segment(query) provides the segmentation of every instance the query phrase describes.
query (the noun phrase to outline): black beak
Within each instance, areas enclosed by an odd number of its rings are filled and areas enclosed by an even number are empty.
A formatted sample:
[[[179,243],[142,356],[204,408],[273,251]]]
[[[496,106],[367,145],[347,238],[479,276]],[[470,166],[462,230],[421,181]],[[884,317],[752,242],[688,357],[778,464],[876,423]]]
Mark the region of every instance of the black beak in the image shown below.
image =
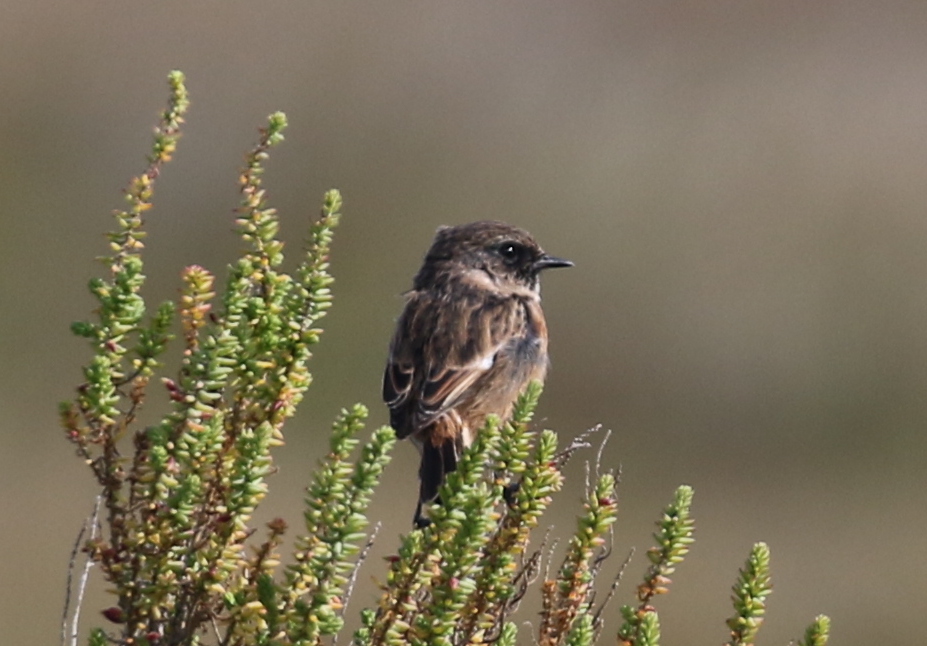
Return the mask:
[[[544,255],[533,264],[533,267],[535,271],[551,268],[566,267],[571,267],[575,265],[572,261],[547,255]]]

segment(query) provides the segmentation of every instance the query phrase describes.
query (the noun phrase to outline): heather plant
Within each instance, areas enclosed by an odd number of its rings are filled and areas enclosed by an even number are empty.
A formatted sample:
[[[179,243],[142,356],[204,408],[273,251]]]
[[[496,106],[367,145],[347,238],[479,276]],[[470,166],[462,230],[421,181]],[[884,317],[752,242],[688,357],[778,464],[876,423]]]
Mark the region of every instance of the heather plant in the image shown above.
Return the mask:
[[[344,631],[346,602],[370,544],[367,510],[396,439],[391,428],[381,427],[360,440],[368,410],[359,404],[343,411],[333,424],[327,454],[321,458],[307,488],[304,516],[293,538],[284,540],[289,524],[277,518],[260,530],[253,525],[253,513],[266,494],[275,450],[283,444],[285,426],[312,380],[307,364],[321,335],[320,321],[331,304],[328,255],[343,203],[336,189],[324,194],[320,217],[311,225],[296,270],[284,273],[277,212],[268,206],[261,179],[270,149],[282,141],[286,120],[282,112],[271,115],[240,176],[241,203],[234,223],[245,247],[220,288],[213,273],[195,264],[182,270],[179,301],[150,306],[142,296],[144,221],[158,176],[175,151],[188,101],[182,73],[172,72],[170,101],[159,122],[146,169],[130,183],[109,238],[108,276],[89,282],[98,305],[92,320],[73,324],[73,332],[89,342],[92,352],[74,399],[61,405],[62,427],[101,488],[95,511],[78,539],[62,630],[62,644],[77,644],[87,578],[97,571],[108,584],[113,604],[91,613],[90,645],[307,646],[332,642]],[[535,382],[521,395],[509,420],[490,418],[443,487],[428,526],[405,534],[385,567],[379,598],[360,611],[352,642],[357,646],[389,644],[517,644],[586,646],[602,640],[608,604],[615,595],[627,561],[602,582],[617,514],[618,473],[603,468],[601,454],[588,462],[585,501],[560,559],[545,537],[532,549],[532,539],[553,496],[563,487],[563,466],[576,452],[590,447],[590,432],[560,448],[556,433],[531,424],[542,387]],[[656,599],[669,591],[670,579],[693,543],[692,488],[680,486],[658,522],[647,570],[633,603],[621,607],[617,643],[628,646],[656,646],[661,638]],[[758,542],[733,588],[734,615],[728,620],[731,646],[753,644],[770,591],[768,547]],[[140,426],[137,418],[151,387],[165,390],[171,406],[155,424]],[[533,583],[540,589],[540,607],[533,610],[530,631],[512,618]],[[801,646],[825,646],[830,620],[820,615],[806,632]],[[164,376],[162,358],[175,345],[182,355],[176,375]]]

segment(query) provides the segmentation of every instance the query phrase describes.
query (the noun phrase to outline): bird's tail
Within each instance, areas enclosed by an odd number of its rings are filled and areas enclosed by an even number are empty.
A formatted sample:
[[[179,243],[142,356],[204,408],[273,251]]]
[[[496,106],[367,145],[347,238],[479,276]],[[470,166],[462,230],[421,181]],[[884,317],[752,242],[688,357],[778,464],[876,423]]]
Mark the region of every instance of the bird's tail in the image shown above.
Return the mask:
[[[419,503],[416,512],[415,521],[417,525],[427,524],[422,514],[422,506],[435,500],[447,474],[456,470],[458,459],[458,450],[453,440],[446,440],[437,446],[429,441],[425,441],[422,446],[421,462],[419,471],[420,485]]]

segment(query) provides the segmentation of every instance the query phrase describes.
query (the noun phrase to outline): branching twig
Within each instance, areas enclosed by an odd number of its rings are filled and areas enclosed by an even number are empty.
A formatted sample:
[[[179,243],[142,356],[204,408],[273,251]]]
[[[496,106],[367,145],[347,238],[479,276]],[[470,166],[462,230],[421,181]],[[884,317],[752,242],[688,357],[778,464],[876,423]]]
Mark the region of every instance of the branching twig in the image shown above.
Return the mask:
[[[73,575],[76,564],[77,557],[81,549],[84,535],[90,530],[90,542],[97,538],[99,526],[99,512],[102,501],[102,495],[97,495],[92,515],[84,521],[76,539],[69,560],[66,595],[62,620],[61,640],[62,646],[66,646],[70,637],[70,646],[77,646],[79,620],[85,591],[89,578],[90,571],[94,564],[93,560],[88,556],[85,561],[78,585],[77,599],[71,621],[70,635],[68,635],[68,618],[70,610]]]
[[[588,429],[571,440],[570,444],[558,453],[555,457],[555,462],[560,470],[564,467],[578,450],[592,447],[592,445],[587,439],[601,429],[603,425],[599,424]]]

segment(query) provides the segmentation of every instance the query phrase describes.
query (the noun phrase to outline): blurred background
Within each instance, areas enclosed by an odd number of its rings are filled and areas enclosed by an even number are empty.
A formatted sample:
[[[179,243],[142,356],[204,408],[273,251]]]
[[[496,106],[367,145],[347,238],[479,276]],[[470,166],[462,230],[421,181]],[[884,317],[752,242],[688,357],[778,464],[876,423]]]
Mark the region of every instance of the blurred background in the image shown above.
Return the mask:
[[[632,545],[639,549],[612,610],[608,636],[643,571],[653,523],[679,483],[694,486],[697,542],[661,606],[665,644],[724,642],[731,584],[755,540],[772,547],[774,589],[760,643],[786,644],[820,612],[833,617],[833,645],[912,641],[923,634],[927,579],[925,474],[927,399],[927,4],[921,2],[460,2],[64,3],[6,0],[0,29],[0,410],[0,484],[2,496],[0,631],[9,643],[57,643],[69,552],[97,489],[57,426],[56,403],[70,397],[90,352],[68,329],[94,307],[85,283],[104,268],[95,262],[128,178],[142,170],[171,68],[185,71],[193,102],[178,152],[159,180],[149,222],[146,295],[151,303],[176,296],[182,266],[200,263],[222,276],[242,246],[231,232],[238,168],[270,111],[285,110],[290,120],[286,143],[272,153],[265,182],[294,252],[328,187],[341,188],[346,202],[333,257],[336,302],[314,361],[315,381],[287,437],[261,518],[282,515],[297,525],[303,491],[337,410],[357,400],[372,407],[371,425],[387,421],[378,390],[387,344],[402,299],[437,226],[487,218],[506,220],[531,230],[549,252],[575,260],[575,269],[545,275],[545,305],[551,330],[553,363],[538,422],[568,437],[598,423],[613,431],[605,462],[623,470],[613,572]],[[371,513],[383,523],[377,554],[390,553],[409,526],[415,495],[415,450],[399,444]],[[582,460],[576,460],[549,519],[561,537],[572,529],[582,490]],[[386,574],[382,559],[370,559],[348,616],[373,603],[372,579]],[[106,600],[98,584],[84,609],[84,626],[98,624]]]

